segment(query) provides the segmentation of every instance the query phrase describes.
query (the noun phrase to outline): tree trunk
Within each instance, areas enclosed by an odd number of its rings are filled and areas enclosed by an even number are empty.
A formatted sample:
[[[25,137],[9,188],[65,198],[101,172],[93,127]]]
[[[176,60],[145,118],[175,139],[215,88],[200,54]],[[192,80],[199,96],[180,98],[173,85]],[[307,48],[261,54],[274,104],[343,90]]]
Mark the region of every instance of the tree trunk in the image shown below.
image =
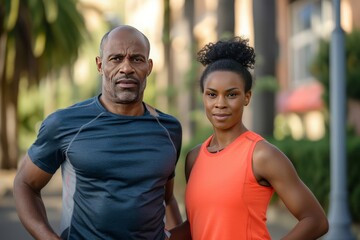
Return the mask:
[[[6,169],[9,164],[8,159],[9,161],[9,155],[8,146],[7,135],[6,126],[7,122],[6,113],[6,108],[5,101],[6,103],[5,96],[6,98],[5,91],[6,87],[5,85],[6,81],[4,79],[3,73],[1,76],[0,83],[1,83],[0,90],[0,135],[1,139],[0,144],[1,142],[0,151],[0,164],[1,169]]]
[[[218,23],[217,24],[217,33],[218,39],[220,39],[224,37],[231,37],[234,35],[235,23],[235,11],[234,13],[235,5],[235,0],[221,0],[223,1],[218,1],[217,16]]]
[[[275,0],[254,0],[253,3],[254,29],[256,60],[255,76],[256,74],[255,89],[257,84],[261,85],[261,81],[265,81],[265,80],[275,76],[276,58],[278,49],[276,37],[275,12]],[[252,98],[253,114],[253,130],[258,133],[265,136],[269,136],[273,135],[275,111],[275,92],[271,89],[260,89],[257,91],[255,90]]]
[[[2,75],[0,80],[1,84],[0,95],[1,100],[0,101],[1,106],[0,117],[1,149],[0,153],[0,157],[1,169],[16,169],[17,165],[18,157],[18,135],[17,108],[18,86],[19,80],[15,80],[15,78],[19,79],[19,72],[15,73],[14,80],[10,82],[5,79],[5,70]]]
[[[0,169],[16,169],[17,165],[19,152],[18,151],[18,123],[17,119],[18,113],[18,95],[19,89],[20,71],[13,70],[10,75],[7,68],[7,56],[9,49],[7,49],[8,37],[4,31],[0,38],[0,108],[0,141]],[[15,54],[15,60],[12,64],[18,67],[18,63]]]
[[[168,88],[166,92],[167,100],[168,98],[169,109],[167,110],[170,110],[175,107],[175,91],[173,91],[174,87],[173,74],[173,62],[171,56],[171,15],[170,0],[164,0],[164,14],[163,35],[164,57],[165,69],[164,67],[165,72],[165,76],[167,83]]]
[[[191,113],[197,110],[199,106],[197,99],[198,99],[198,89],[197,62],[192,56],[196,56],[197,48],[197,42],[194,36],[193,32],[195,25],[195,4],[194,0],[186,0],[185,3],[185,12],[184,10],[185,17],[188,22],[188,28],[187,28],[190,40],[190,52],[191,60],[190,58],[191,63],[189,71],[187,75],[189,77],[188,82],[189,89],[187,90],[191,93],[189,94],[190,100],[190,104],[189,108]],[[189,117],[189,134],[191,140],[195,136],[197,127],[195,118]]]

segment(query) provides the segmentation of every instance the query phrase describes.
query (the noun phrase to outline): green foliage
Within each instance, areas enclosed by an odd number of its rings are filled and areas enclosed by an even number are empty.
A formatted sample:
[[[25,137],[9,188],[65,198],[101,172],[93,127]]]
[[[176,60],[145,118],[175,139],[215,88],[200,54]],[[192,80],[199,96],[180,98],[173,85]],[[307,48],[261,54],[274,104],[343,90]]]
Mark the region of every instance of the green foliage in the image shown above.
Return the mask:
[[[272,92],[277,92],[279,89],[279,85],[277,79],[273,76],[269,76],[271,75],[262,77],[256,79],[254,86],[254,92],[261,92],[265,91]]]
[[[203,115],[203,120],[204,122],[197,121],[198,123],[197,132],[189,142],[184,144],[181,151],[184,156],[192,149],[198,145],[203,143],[213,132],[213,130],[207,119]],[[199,111],[198,114],[204,114],[203,112]]]
[[[12,77],[14,72],[20,72],[27,77],[31,84],[37,83],[50,72],[59,72],[64,66],[71,67],[78,56],[78,49],[84,41],[89,36],[85,27],[85,23],[83,17],[77,8],[77,0],[17,1],[12,1],[6,0],[6,5],[8,9],[2,16],[4,22],[4,26],[0,28],[0,34],[6,38],[6,52],[2,53],[7,55],[6,60],[6,66],[8,79]],[[8,68],[14,64],[16,68]],[[0,6],[0,13],[4,10]]]
[[[279,141],[272,139],[268,140],[275,145],[287,155],[294,165],[300,177],[303,181],[312,191],[326,211],[329,209],[330,187],[330,142],[328,136],[318,141],[314,141],[302,140],[298,141],[291,139],[287,139]],[[353,221],[358,222],[360,221],[360,208],[359,204],[360,200],[360,176],[358,173],[358,169],[360,169],[360,152],[358,149],[360,145],[360,137],[355,135],[356,134],[348,133],[347,142],[346,146],[348,167],[347,178],[350,210]]]
[[[360,30],[354,30],[353,32],[346,34],[345,39],[346,76],[346,91],[347,97],[355,99],[360,100],[360,43]],[[325,101],[328,105],[329,101],[330,75],[329,76],[330,66],[330,42],[327,40],[320,41],[319,49],[311,65],[311,71],[314,76],[325,86],[324,98]]]
[[[204,115],[205,114],[201,111],[193,111],[192,118],[196,120],[197,126],[196,134],[187,142],[183,143],[179,160],[176,169],[176,184],[179,186],[177,187],[183,189],[180,191],[184,191],[186,187],[185,172],[185,159],[188,152],[192,149],[198,145],[203,143],[213,132],[213,130],[210,124]]]
[[[359,205],[360,199],[360,176],[359,172],[360,166],[360,153],[359,149],[360,143],[360,136],[354,136],[347,139],[347,148],[348,170],[348,179],[349,189],[350,196],[349,194],[350,209],[353,216],[353,219],[359,222],[360,220],[360,203]]]
[[[65,69],[72,69],[77,58],[80,47],[89,37],[82,14],[78,10],[79,1],[75,0],[35,0],[31,1],[9,0],[3,0],[0,6],[0,63],[0,81],[1,85],[0,92],[1,118],[6,120],[1,122],[0,130],[2,137],[0,148],[0,162],[2,168],[15,168],[18,160],[18,152],[16,148],[11,155],[8,149],[18,146],[18,132],[25,133],[30,131],[30,125],[35,123],[42,106],[37,100],[27,101],[34,104],[28,108],[28,103],[19,98],[20,86],[25,87],[32,92],[31,86],[41,86],[40,82],[45,79],[50,79],[50,75],[56,75]],[[29,143],[23,136],[19,136],[21,145]],[[51,96],[46,102],[52,102],[57,96]],[[21,126],[17,127],[20,121]]]
[[[26,150],[29,147],[36,137],[36,135],[40,127],[41,120],[43,119],[43,103],[44,99],[37,89],[32,87],[27,90],[22,92],[19,97],[18,119],[19,123],[19,149],[22,155]],[[24,85],[24,81],[22,81],[20,85]],[[21,86],[25,89],[26,87]],[[28,100],[31,99],[31,101]]]

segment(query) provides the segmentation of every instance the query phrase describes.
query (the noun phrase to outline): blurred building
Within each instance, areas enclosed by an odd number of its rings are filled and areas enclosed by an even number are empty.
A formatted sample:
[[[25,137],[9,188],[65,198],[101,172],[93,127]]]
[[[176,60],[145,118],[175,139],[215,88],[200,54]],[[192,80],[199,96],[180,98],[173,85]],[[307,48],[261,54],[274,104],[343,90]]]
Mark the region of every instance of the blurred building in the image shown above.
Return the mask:
[[[292,135],[297,138],[302,138],[304,135],[311,139],[317,139],[321,137],[325,131],[324,126],[324,105],[322,99],[323,88],[319,82],[311,75],[309,66],[318,49],[320,39],[329,39],[334,27],[334,15],[332,0],[277,0],[277,32],[279,43],[280,43],[277,74],[280,86],[280,92],[277,99],[277,110],[286,121],[290,121],[289,127]],[[350,32],[354,29],[360,27],[360,2],[356,0],[341,0],[341,25],[346,32]]]

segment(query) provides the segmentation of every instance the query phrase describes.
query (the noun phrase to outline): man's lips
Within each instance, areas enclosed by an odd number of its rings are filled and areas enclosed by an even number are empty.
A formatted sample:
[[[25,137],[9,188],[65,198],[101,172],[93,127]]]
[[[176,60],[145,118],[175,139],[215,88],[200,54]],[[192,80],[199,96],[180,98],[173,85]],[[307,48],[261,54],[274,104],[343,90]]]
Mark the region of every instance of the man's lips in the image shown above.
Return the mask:
[[[116,80],[115,83],[118,86],[122,88],[133,88],[137,86],[138,84],[138,82],[136,80],[132,79],[118,79],[120,80]]]

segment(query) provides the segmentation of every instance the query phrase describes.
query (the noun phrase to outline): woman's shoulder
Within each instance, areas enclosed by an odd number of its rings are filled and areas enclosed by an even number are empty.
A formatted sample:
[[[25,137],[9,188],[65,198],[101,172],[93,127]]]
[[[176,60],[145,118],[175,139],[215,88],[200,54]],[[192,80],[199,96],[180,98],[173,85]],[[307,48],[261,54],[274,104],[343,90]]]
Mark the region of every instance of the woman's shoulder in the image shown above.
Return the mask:
[[[279,149],[274,145],[270,143],[264,139],[265,140],[259,141],[256,145],[253,155],[253,167],[254,173],[261,176],[271,182],[271,179],[276,176],[279,176],[279,173],[292,172],[293,170],[293,166],[291,162],[285,154]]]
[[[201,148],[202,144],[199,144],[193,148],[187,153],[185,163],[185,171],[186,179],[187,181],[189,177],[193,166],[197,158]]]

